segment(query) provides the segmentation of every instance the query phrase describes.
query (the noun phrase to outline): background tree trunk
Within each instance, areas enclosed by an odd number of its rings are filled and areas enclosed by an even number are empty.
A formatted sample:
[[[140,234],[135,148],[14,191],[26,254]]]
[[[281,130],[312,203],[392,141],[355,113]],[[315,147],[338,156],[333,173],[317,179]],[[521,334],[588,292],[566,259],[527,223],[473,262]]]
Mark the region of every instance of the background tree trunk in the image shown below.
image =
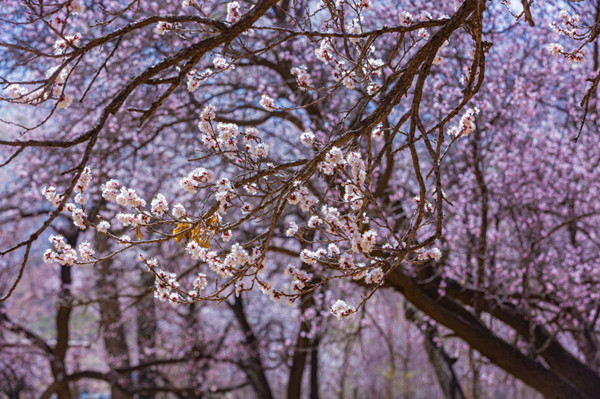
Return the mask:
[[[145,363],[155,360],[156,356],[153,352],[156,347],[156,333],[158,327],[155,309],[155,301],[151,294],[142,297],[138,303],[136,320],[138,333],[137,339],[139,354],[139,363]],[[157,372],[152,368],[145,368],[139,371],[138,378],[138,384],[142,387],[151,387],[156,384]],[[141,273],[141,279],[142,287],[152,287],[154,283],[155,277],[153,273],[143,270]],[[152,391],[138,395],[138,399],[154,399],[156,395]]]
[[[104,261],[99,264],[99,273],[97,283],[97,287],[99,294],[100,322],[100,326],[107,355],[107,359],[109,366],[112,370],[130,366],[129,348],[127,342],[127,338],[123,323],[123,316],[120,307],[119,298],[118,273],[113,266],[113,258]],[[111,399],[129,399],[132,397],[114,384],[111,387]],[[97,247],[100,252],[105,252],[109,249],[106,236],[102,234],[97,234]],[[131,386],[131,380],[130,375],[120,375],[116,374],[118,384],[124,386]]]
[[[271,389],[265,374],[264,369],[260,355],[259,343],[246,317],[243,302],[241,296],[235,298],[232,309],[245,337],[245,342],[248,348],[249,353],[246,366],[244,370],[248,376],[253,387],[259,398],[272,399],[273,397]]]

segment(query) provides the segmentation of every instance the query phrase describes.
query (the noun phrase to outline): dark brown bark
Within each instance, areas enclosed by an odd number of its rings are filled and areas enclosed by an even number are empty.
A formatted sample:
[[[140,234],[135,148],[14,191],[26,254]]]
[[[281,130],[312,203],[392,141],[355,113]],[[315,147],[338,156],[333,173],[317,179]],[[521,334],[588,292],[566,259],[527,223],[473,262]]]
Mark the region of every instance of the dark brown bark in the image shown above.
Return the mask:
[[[476,277],[478,286],[485,286],[488,279],[486,275],[487,244],[488,222],[488,192],[483,170],[483,161],[480,148],[481,134],[480,130],[476,128],[473,134],[472,145],[473,167],[478,188],[481,208],[480,213],[480,225],[475,254],[476,258]],[[470,348],[469,353],[469,365],[471,370],[468,389],[470,393],[469,397],[472,399],[479,399],[481,395],[480,372],[479,363],[475,353]],[[482,299],[482,295],[476,297],[475,308],[475,314],[479,319],[481,312],[478,305]]]
[[[155,299],[150,295],[146,295],[138,302],[136,319],[138,331],[138,336],[137,336],[140,364],[150,363],[156,360],[153,350],[147,355],[147,349],[155,348],[156,344],[156,332],[158,328],[155,310]],[[156,381],[157,373],[154,367],[147,367],[140,370],[138,376],[138,383],[140,387],[153,387]],[[146,271],[142,271],[141,276],[142,287],[151,287],[154,283],[155,277],[153,273]],[[151,391],[137,395],[139,399],[154,399],[156,395]]]
[[[445,399],[464,399],[465,397],[457,377],[453,368],[453,362],[443,348],[435,342],[434,338],[436,334],[432,331],[426,331],[424,338],[424,347],[431,365],[432,365],[438,381],[438,383]]]
[[[465,396],[458,378],[453,367],[455,360],[450,357],[444,349],[442,344],[437,342],[439,335],[437,329],[433,326],[423,322],[422,315],[419,311],[409,304],[405,304],[405,309],[406,319],[414,323],[419,326],[423,333],[423,343],[429,361],[433,369],[443,395],[445,399],[464,399]]]
[[[55,392],[58,399],[71,399],[72,396],[67,379],[66,360],[66,355],[69,348],[70,329],[69,323],[72,310],[72,298],[71,289],[72,279],[70,266],[61,266],[60,271],[60,288],[56,318],[56,341],[50,361],[51,370],[56,386]],[[67,243],[73,247],[76,247],[79,230],[73,229],[64,235]]]
[[[318,336],[313,339],[312,345],[311,356],[310,381],[310,399],[319,399],[319,378],[318,380],[319,371],[318,350],[320,341],[320,337]]]
[[[540,355],[552,371],[568,381],[590,397],[595,397],[600,390],[600,375],[576,358],[561,345],[544,327],[537,325],[532,326],[528,320],[527,316],[514,305],[506,302],[499,303],[497,302],[481,301],[479,305],[483,311],[502,321],[514,329],[525,341],[530,342],[538,349]],[[454,281],[448,281],[446,291],[448,295],[466,305],[471,305],[474,297],[474,289],[462,286]]]
[[[301,323],[301,326],[298,332],[288,380],[287,393],[287,399],[298,399],[301,397],[302,385],[302,379],[306,363],[306,359],[309,349],[310,343],[307,337],[302,335],[302,333],[307,331],[304,325],[306,323]]]
[[[307,335],[311,328],[311,323],[308,319],[300,322],[300,327],[298,332],[288,380],[287,395],[287,399],[300,399],[302,390],[302,381],[308,354],[315,350],[310,341]],[[302,315],[309,308],[315,305],[312,291],[301,296],[300,310]]]
[[[260,355],[259,347],[259,343],[246,317],[243,302],[241,297],[236,297],[232,306],[235,316],[244,334],[245,342],[249,353],[246,365],[245,363],[244,371],[247,375],[253,388],[256,392],[258,397],[262,399],[272,399],[273,397],[271,389],[265,374],[264,369]]]
[[[454,331],[456,335],[492,362],[509,373],[537,390],[549,399],[594,399],[600,391],[590,389],[600,384],[600,377],[591,375],[579,376],[573,375],[573,370],[563,370],[573,366],[572,362],[577,362],[580,366],[584,366],[574,358],[555,348],[556,354],[561,353],[562,369],[560,373],[536,359],[522,353],[519,349],[500,338],[484,325],[482,321],[458,302],[448,297],[439,297],[436,291],[429,290],[415,279],[397,269],[388,275],[387,283],[399,291],[415,306],[441,324]],[[551,356],[551,360],[559,360]],[[579,370],[583,367],[574,367]]]
[[[112,258],[100,263],[99,278],[97,282],[97,286],[99,294],[100,320],[100,326],[106,352],[108,356],[107,362],[112,370],[130,366],[129,349],[127,343],[119,301],[118,273],[113,266],[113,260]],[[111,397],[114,399],[128,399],[132,397],[118,387],[117,384],[111,384]],[[108,251],[108,244],[106,236],[102,235],[98,235],[97,242],[97,247],[99,251],[104,252]],[[130,379],[128,375],[121,375],[118,382],[125,387],[130,383]]]

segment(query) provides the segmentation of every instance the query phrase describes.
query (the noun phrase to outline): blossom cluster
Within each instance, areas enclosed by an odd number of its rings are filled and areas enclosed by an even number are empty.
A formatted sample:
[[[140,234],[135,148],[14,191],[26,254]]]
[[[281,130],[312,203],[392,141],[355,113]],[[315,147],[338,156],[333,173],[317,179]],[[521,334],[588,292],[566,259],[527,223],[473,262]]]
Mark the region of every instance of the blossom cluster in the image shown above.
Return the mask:
[[[168,210],[168,202],[166,198],[162,193],[158,193],[153,199],[151,202],[151,211],[154,216],[158,217],[162,217],[164,213]]]
[[[275,110],[275,100],[270,96],[266,94],[262,94],[259,103],[261,106],[263,108],[267,111],[271,112]]]
[[[293,293],[300,293],[310,281],[312,277],[310,274],[303,270],[295,268],[294,266],[290,265],[287,270],[288,274],[293,277],[293,279],[290,285],[290,291]]]
[[[227,61],[222,55],[217,53],[214,57],[212,62],[213,64],[214,70],[210,68],[205,68],[201,73],[195,68],[188,72],[187,77],[187,91],[193,92],[199,88],[201,82],[216,74],[227,71],[235,69],[235,65]]]
[[[301,185],[298,181],[294,183],[295,189],[288,195],[287,200],[288,204],[293,205],[298,205],[302,211],[307,212],[309,211],[311,207],[315,205],[318,201],[315,195],[311,193],[309,189],[305,185]]]
[[[64,36],[64,39],[57,39],[53,45],[55,55],[63,55],[67,53],[68,49],[75,47],[76,48],[80,46],[81,34],[77,33],[78,34]]]
[[[49,68],[46,72],[46,86],[51,90],[46,90],[42,87],[40,87],[30,90],[18,84],[10,84],[6,88],[14,102],[36,104],[41,103],[51,98],[57,100],[56,109],[63,109],[69,107],[72,102],[72,97],[65,92],[65,88],[70,69],[69,65],[61,64]],[[53,51],[57,58],[64,61],[70,50],[76,50],[81,46],[82,33],[68,34],[64,34],[69,16],[82,14],[85,10],[82,0],[73,0],[66,4],[65,10],[68,15],[55,15],[49,18],[50,26],[57,32],[61,32],[60,36],[53,44]]]
[[[307,70],[308,70],[307,66],[306,65],[302,65],[297,67],[293,67],[291,70],[292,75],[296,77],[297,81],[298,84],[301,90],[306,90],[309,86],[310,88],[310,76]]]
[[[240,4],[236,1],[232,1],[227,4],[227,13],[226,20],[227,22],[232,24],[238,21],[241,16],[241,8]]]
[[[235,123],[218,122],[215,130],[212,121],[215,117],[215,106],[209,105],[202,110],[198,126],[202,134],[201,139],[202,143],[206,146],[209,151],[219,154],[233,161],[238,165],[256,164],[268,157],[270,148],[269,144],[263,142],[259,136],[259,131],[254,127],[249,127],[243,130]],[[188,179],[182,182],[188,191],[192,192],[197,184],[195,184],[192,177],[188,175]],[[245,148],[245,152],[241,150]]]
[[[452,137],[457,138],[463,136],[468,136],[475,128],[475,116],[480,112],[478,108],[474,107],[475,108],[468,109],[462,116],[459,122],[458,126],[454,126],[447,130],[447,134]]]
[[[345,317],[347,317],[356,312],[356,309],[342,300],[337,300],[333,305],[331,308],[332,313],[333,313],[338,320],[340,320]]]
[[[425,250],[421,248],[416,251],[417,255],[416,259],[420,261],[425,261],[434,260],[438,261],[442,258],[442,254],[439,248],[433,248]]]
[[[567,10],[561,10],[559,14],[561,22],[560,24],[553,22],[549,22],[549,27],[555,32],[562,36],[565,36],[577,40],[581,40],[585,38],[585,34],[580,32],[581,28],[580,23],[580,16],[576,14],[571,15]],[[561,55],[571,62],[578,63],[584,62],[585,54],[581,47],[571,51],[565,51],[562,45],[558,43],[550,43],[545,47],[554,57]]]
[[[314,51],[316,57],[323,63],[331,67],[333,79],[347,88],[353,89],[360,85],[364,84],[367,93],[372,96],[376,95],[380,90],[382,85],[378,78],[380,77],[383,68],[385,64],[382,60],[373,56],[376,50],[373,44],[363,49],[361,41],[355,38],[351,40],[357,47],[358,51],[366,53],[364,57],[360,57],[357,64],[353,65],[343,58],[338,56],[333,41],[329,38],[325,38],[320,41],[318,46]],[[360,18],[356,18],[350,22],[347,28],[350,33],[357,34],[361,33],[361,27]],[[303,87],[301,79],[305,81],[309,78],[298,69],[293,69],[292,72],[297,78],[301,88]]]
[[[560,25],[554,22],[553,21],[549,23],[549,27],[555,32],[561,35],[576,39],[578,36],[577,34],[579,26],[580,19],[580,15],[576,14],[571,15],[567,10],[561,10],[559,14],[561,21]]]
[[[262,254],[260,249],[256,248],[250,253],[239,243],[234,243],[226,254],[220,254],[216,251],[207,249],[191,239],[186,246],[186,252],[195,260],[199,260],[207,264],[208,267],[220,277],[225,278],[231,277],[242,269],[254,264],[260,259]]]
[[[61,32],[61,37],[54,42],[53,46],[54,54],[58,56],[66,56],[70,49],[76,49],[81,46],[82,33],[68,34],[62,34],[66,30],[67,21],[71,15],[82,15],[85,11],[85,7],[82,0],[72,0],[65,6],[66,15],[62,16],[57,14],[50,18],[50,24],[55,31]],[[72,102],[72,98],[70,94],[65,93],[65,87],[69,72],[69,67],[65,65],[50,67],[46,73],[46,77],[51,88],[51,97],[58,100],[56,105],[57,109],[63,109],[69,107]],[[48,95],[47,91],[37,91],[37,93],[30,93],[24,96],[23,91],[18,91],[22,101],[27,102],[43,101],[48,98],[40,98],[40,95]]]
[[[185,190],[191,193],[196,193],[202,186],[204,184],[212,182],[214,179],[214,173],[211,171],[202,167],[193,170],[185,177],[179,180],[179,185]]]
[[[64,237],[60,235],[51,235],[49,239],[53,246],[55,250],[49,249],[46,250],[43,256],[44,262],[49,263],[58,263],[62,265],[67,265],[72,266],[77,260],[77,252],[72,248],[70,244],[66,243]]]
[[[84,210],[83,206],[87,201],[87,197],[85,196],[85,192],[88,188],[91,180],[91,171],[89,167],[85,167],[83,170],[74,186],[73,191],[77,193],[75,197],[75,202],[81,206],[81,208],[74,203],[69,202],[64,205],[63,212],[70,214],[75,225],[82,230],[85,230],[87,226],[87,215]],[[57,206],[63,201],[63,196],[57,193],[55,186],[44,186],[41,191],[42,195],[55,206]]]
[[[108,201],[117,203],[119,205],[124,207],[126,206],[134,208],[138,208],[146,206],[146,201],[137,194],[134,189],[129,189],[124,186],[122,188],[116,179],[112,179],[102,185],[102,197]]]
[[[155,288],[154,297],[158,299],[162,302],[166,302],[167,301],[173,304],[180,302],[181,298],[177,290],[180,284],[177,280],[176,274],[174,273],[167,272],[159,268],[158,262],[155,258],[145,259],[142,255],[141,258],[146,264],[156,275],[155,282]]]

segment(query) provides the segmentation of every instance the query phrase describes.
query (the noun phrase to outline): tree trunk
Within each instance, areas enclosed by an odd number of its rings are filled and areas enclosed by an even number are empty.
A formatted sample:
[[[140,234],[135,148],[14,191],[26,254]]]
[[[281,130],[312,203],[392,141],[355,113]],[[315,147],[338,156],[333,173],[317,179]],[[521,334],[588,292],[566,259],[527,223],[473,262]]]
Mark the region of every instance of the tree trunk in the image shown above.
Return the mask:
[[[464,394],[453,368],[453,361],[445,351],[443,347],[435,342],[436,333],[432,328],[431,331],[426,331],[424,338],[424,346],[429,360],[433,368],[445,399],[465,399]]]
[[[440,388],[445,399],[466,399],[457,376],[454,371],[453,366],[455,359],[453,359],[447,354],[442,345],[438,343],[439,336],[436,327],[422,321],[422,314],[411,305],[405,302],[405,311],[406,319],[418,326],[423,333],[423,344],[430,363],[433,369],[439,384]]]
[[[58,399],[71,399],[72,397],[68,382],[66,380],[67,373],[66,364],[66,355],[69,348],[69,344],[70,332],[69,325],[72,308],[72,298],[71,287],[72,281],[71,266],[60,266],[60,291],[58,301],[58,307],[56,315],[56,342],[53,351],[53,356],[50,361],[52,373],[57,387],[54,392],[56,393]],[[76,247],[79,230],[73,228],[64,236],[68,244],[74,248]]]
[[[140,363],[145,363],[155,360],[154,348],[156,347],[156,332],[158,328],[155,310],[155,301],[152,295],[147,295],[141,299],[137,308],[137,321],[138,335],[137,337]],[[153,387],[156,383],[156,371],[150,368],[146,368],[139,371],[138,380],[138,384],[142,387]],[[153,273],[146,271],[142,271],[141,276],[142,287],[151,287],[154,283],[155,277]],[[149,392],[138,395],[138,399],[154,399],[156,395],[150,391]]]
[[[256,392],[258,397],[262,399],[272,399],[273,397],[271,389],[265,374],[260,355],[259,343],[246,317],[243,304],[241,297],[236,297],[232,309],[245,337],[245,342],[249,351],[248,365],[244,369],[250,380],[251,384]]]
[[[318,376],[319,370],[318,353],[318,349],[320,341],[320,337],[318,336],[314,338],[312,345],[311,357],[310,386],[310,399],[319,399],[319,383]]]
[[[422,285],[415,279],[403,273],[398,267],[388,275],[387,282],[406,297],[412,304],[441,324],[452,330],[469,345],[498,366],[537,390],[548,399],[594,399],[600,391],[600,377],[564,350],[558,342],[551,340],[542,355],[546,364],[524,354],[516,347],[506,342],[485,326],[481,320],[455,300],[448,296],[440,297],[435,289],[428,289],[428,285]],[[499,306],[486,310],[483,303],[480,310],[488,311],[496,317],[503,311]],[[548,360],[563,361],[559,371]],[[550,354],[543,354],[553,348]],[[575,369],[585,373],[577,374]],[[445,290],[450,296],[451,290]],[[541,329],[536,329],[536,333],[540,333]]]
[[[307,335],[311,328],[311,322],[306,320],[302,320],[300,326],[298,333],[288,380],[287,399],[300,399],[302,390],[302,382],[304,370],[306,367],[307,354],[315,349],[311,347],[311,343]],[[302,315],[309,308],[314,306],[315,304],[312,291],[302,295],[301,298],[300,309]]]
[[[109,367],[113,370],[130,366],[129,349],[127,343],[119,301],[118,273],[113,266],[113,258],[100,262],[99,277],[97,281],[97,286],[99,294],[100,320],[100,326],[108,359],[107,360]],[[130,399],[131,396],[118,387],[115,383],[111,387],[111,399]],[[97,247],[100,252],[106,252],[109,248],[106,236],[98,233],[97,240]],[[130,386],[131,380],[129,375],[123,376],[117,375],[118,379],[118,384],[124,386]]]

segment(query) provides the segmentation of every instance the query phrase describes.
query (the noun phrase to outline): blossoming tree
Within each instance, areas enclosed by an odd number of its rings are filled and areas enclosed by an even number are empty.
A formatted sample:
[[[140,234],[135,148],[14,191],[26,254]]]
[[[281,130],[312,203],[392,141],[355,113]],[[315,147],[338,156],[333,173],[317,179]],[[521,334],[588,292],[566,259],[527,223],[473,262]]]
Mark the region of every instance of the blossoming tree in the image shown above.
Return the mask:
[[[302,318],[287,386],[288,397],[299,397],[308,345],[314,345],[326,310],[339,319],[356,319],[370,302],[394,289],[411,304],[411,319],[429,334],[431,348],[439,344],[438,327],[468,344],[473,382],[478,380],[479,355],[549,398],[592,398],[600,392],[599,327],[598,181],[596,140],[598,68],[598,5],[555,1],[539,6],[471,0],[453,2],[289,1],[228,2],[57,1],[27,0],[3,8],[0,75],[5,132],[0,139],[6,182],[2,195],[5,245],[1,252],[6,280],[0,301],[8,305],[35,259],[61,266],[61,298],[70,298],[71,268],[98,268],[101,317],[113,335],[104,342],[116,354],[126,352],[123,327],[114,325],[121,317],[111,266],[121,258],[136,265],[119,271],[123,277],[141,269],[154,280],[154,297],[184,308],[199,302],[228,303],[251,348],[249,381],[260,398],[273,395],[241,299],[258,290],[271,300],[298,305]],[[57,384],[46,392],[70,397],[63,361],[51,363]],[[439,380],[446,397],[461,397],[461,390],[452,388],[452,361]],[[129,370],[129,359],[113,359],[112,369]],[[227,348],[226,341],[215,340],[215,348]],[[12,330],[22,330],[5,317]],[[64,316],[72,310],[62,302]],[[481,395],[472,381],[473,396]]]

